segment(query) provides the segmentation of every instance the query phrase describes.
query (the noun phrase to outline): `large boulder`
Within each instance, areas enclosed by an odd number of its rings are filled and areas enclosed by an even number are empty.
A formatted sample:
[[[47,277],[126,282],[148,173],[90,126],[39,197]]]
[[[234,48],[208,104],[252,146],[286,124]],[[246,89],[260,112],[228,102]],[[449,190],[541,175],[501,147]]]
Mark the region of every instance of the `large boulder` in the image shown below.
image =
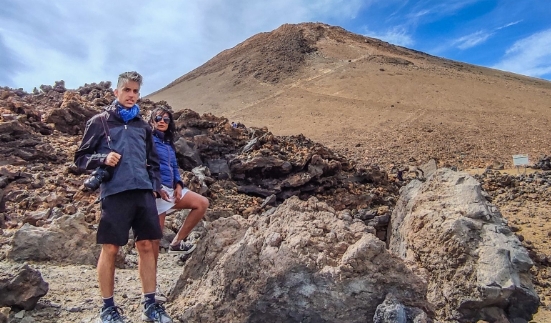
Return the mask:
[[[404,187],[392,216],[389,249],[395,254],[415,264],[425,270],[428,283],[428,300],[435,306],[438,319],[443,322],[475,322],[480,319],[492,322],[502,321],[503,317],[515,322],[525,322],[531,319],[539,305],[539,299],[532,285],[530,270],[532,263],[527,251],[509,228],[497,208],[487,200],[488,195],[482,190],[479,182],[467,174],[446,169],[439,169],[424,182],[414,180]]]
[[[360,220],[355,220],[346,212],[337,213],[325,203],[319,202],[315,197],[304,202],[293,196],[268,215],[252,216],[247,219],[237,216],[222,218],[208,224],[205,236],[199,243],[196,251],[187,261],[183,271],[171,293],[173,304],[172,308],[179,320],[187,322],[341,322],[372,322],[378,305],[391,293],[405,306],[418,309],[418,313],[431,310],[426,300],[426,284],[399,259],[388,252],[384,243],[373,234],[376,230],[367,226]]]
[[[55,128],[59,131],[73,135],[83,134],[86,122],[86,121],[101,111],[96,107],[92,106],[75,91],[69,91],[64,93],[63,97],[63,101],[59,107],[48,109],[44,117],[46,122],[54,124]]]
[[[95,231],[85,221],[85,215],[81,212],[71,215],[64,215],[59,218],[53,220],[49,227],[36,227],[27,223],[20,228],[14,235],[12,242],[12,247],[8,254],[8,258],[15,261],[51,261],[59,263],[84,264],[95,265],[97,261],[101,249],[100,245],[96,245],[95,236]]]
[[[40,272],[25,264],[14,266],[5,272],[0,272],[0,307],[8,306],[26,310],[33,310],[39,299],[47,293],[49,288],[49,284],[43,280]]]
[[[26,164],[26,162],[58,162],[66,158],[65,154],[52,148],[53,147],[43,140],[42,135],[36,133],[32,127],[26,124],[29,121],[24,117],[18,117],[18,119],[4,122],[0,122],[0,154],[8,163],[19,164]]]

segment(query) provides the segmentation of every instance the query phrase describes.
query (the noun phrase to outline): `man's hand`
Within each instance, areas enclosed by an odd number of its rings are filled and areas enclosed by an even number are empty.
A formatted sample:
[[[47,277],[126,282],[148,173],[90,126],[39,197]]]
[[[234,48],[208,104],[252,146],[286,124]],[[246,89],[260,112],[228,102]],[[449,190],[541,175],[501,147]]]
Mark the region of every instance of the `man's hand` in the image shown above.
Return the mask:
[[[160,198],[161,198],[166,201],[170,201],[170,198],[167,192],[161,189],[160,194]]]
[[[115,167],[118,163],[121,157],[121,155],[115,152],[110,152],[107,156],[105,160],[105,165],[113,167]]]
[[[176,187],[174,191],[174,197],[175,201],[179,201],[182,197],[182,187],[180,185],[176,185]]]

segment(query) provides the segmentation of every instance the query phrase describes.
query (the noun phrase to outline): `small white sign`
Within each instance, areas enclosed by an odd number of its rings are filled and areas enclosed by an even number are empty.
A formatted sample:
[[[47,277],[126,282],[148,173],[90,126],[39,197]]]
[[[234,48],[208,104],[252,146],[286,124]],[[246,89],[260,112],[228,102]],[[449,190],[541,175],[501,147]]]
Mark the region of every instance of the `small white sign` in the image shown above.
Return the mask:
[[[527,154],[521,154],[517,155],[513,155],[513,160],[514,166],[525,166],[529,165],[529,159]]]

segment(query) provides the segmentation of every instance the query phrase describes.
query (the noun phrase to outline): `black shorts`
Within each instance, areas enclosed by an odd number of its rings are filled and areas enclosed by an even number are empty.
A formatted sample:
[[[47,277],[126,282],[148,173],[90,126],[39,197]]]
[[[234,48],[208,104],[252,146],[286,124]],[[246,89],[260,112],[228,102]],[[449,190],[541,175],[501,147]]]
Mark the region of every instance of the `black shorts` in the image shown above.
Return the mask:
[[[132,228],[135,241],[146,240],[157,240],[162,238],[162,232],[160,226],[156,205],[155,198],[151,190],[131,190],[107,196],[101,202],[101,207],[102,211],[97,234],[97,244],[111,244],[121,246],[126,245],[128,241],[130,228]]]

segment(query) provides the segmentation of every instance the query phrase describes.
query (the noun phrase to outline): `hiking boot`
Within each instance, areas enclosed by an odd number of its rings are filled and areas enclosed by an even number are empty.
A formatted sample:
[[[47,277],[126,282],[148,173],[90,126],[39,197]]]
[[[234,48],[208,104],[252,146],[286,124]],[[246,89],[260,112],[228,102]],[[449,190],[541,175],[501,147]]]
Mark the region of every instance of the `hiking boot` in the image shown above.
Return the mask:
[[[168,299],[165,294],[160,291],[159,287],[157,287],[155,294],[155,302],[158,303],[162,303],[167,302]]]
[[[100,311],[100,316],[97,320],[96,322],[99,323],[126,323],[126,321],[123,315],[123,311],[120,307],[116,306],[112,306],[107,308]]]
[[[165,323],[171,323],[173,322],[171,318],[169,317],[164,308],[163,305],[157,303],[153,303],[148,306],[142,313],[142,320],[146,322]]]
[[[196,245],[188,241],[184,240],[182,240],[178,245],[174,246],[171,244],[169,247],[168,253],[171,254],[181,254],[185,255],[189,254],[195,250],[196,246]]]

